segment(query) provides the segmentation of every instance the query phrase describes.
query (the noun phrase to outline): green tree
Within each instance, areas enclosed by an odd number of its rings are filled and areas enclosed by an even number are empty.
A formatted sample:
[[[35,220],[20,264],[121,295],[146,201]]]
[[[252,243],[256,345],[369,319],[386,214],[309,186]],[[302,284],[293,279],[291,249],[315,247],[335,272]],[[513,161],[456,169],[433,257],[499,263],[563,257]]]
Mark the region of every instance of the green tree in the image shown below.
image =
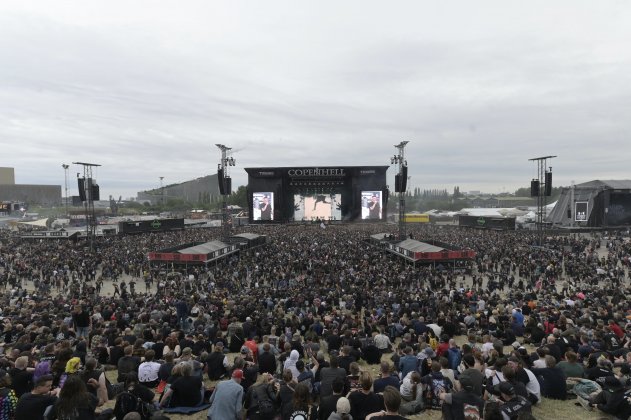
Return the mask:
[[[237,205],[245,209],[248,205],[247,198],[247,188],[244,186],[239,186],[236,192],[233,192],[228,198],[228,205]]]

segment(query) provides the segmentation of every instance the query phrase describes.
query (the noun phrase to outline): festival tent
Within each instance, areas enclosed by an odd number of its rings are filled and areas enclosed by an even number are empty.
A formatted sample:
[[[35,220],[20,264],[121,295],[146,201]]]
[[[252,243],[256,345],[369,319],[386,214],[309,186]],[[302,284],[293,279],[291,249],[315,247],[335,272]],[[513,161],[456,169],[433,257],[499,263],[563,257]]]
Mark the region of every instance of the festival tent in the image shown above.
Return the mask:
[[[47,226],[47,218],[43,218],[38,220],[25,222],[17,222],[21,225],[26,225],[40,227],[46,228]]]

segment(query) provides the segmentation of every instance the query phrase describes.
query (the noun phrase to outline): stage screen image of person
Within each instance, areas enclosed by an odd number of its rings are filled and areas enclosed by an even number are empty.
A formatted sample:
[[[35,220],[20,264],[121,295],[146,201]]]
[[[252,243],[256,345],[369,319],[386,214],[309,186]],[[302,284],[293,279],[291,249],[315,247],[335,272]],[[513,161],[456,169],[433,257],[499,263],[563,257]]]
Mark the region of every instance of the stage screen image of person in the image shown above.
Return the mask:
[[[274,193],[270,192],[254,192],[253,195],[253,210],[253,220],[258,221],[272,221],[274,216],[273,206],[274,200]]]
[[[364,220],[380,220],[382,217],[382,191],[361,191],[362,214],[361,218]]]
[[[313,220],[317,219],[324,220],[341,220],[341,194],[327,193],[315,193],[317,194],[301,195],[298,194],[294,195],[294,220],[298,221],[305,220]]]

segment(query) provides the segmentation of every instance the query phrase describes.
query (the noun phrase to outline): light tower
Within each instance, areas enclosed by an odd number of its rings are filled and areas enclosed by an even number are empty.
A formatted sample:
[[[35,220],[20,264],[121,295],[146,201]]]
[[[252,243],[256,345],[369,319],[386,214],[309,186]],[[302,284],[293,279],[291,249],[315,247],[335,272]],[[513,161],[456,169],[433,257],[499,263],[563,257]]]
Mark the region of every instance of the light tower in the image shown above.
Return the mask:
[[[223,240],[227,241],[231,235],[232,225],[232,221],[228,209],[227,202],[227,198],[231,193],[231,179],[229,173],[229,167],[237,165],[235,159],[230,156],[232,149],[222,144],[215,144],[221,151],[221,160],[218,166],[217,173],[218,171],[218,181],[220,194],[222,195],[222,220]]]
[[[64,169],[65,185],[65,212],[67,217],[69,217],[68,202],[68,171],[69,165],[67,164],[62,164],[62,168]]]
[[[391,158],[391,164],[398,164],[398,171],[395,177],[395,192],[399,192],[399,240],[404,241],[406,238],[405,213],[405,197],[407,182],[407,172],[408,166],[405,157],[405,147],[410,141],[403,141],[394,147],[398,148],[398,153]]]

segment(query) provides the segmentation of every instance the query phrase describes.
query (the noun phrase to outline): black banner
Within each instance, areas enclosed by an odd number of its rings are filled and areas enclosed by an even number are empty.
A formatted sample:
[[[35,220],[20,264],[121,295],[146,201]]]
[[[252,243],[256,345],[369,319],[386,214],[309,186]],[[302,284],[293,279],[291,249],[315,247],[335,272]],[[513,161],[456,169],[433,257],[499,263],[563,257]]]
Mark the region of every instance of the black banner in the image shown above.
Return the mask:
[[[153,220],[149,220],[125,222],[119,222],[119,234],[134,234],[152,232],[162,232],[174,230],[184,230],[184,219],[155,219]]]
[[[482,229],[507,230],[515,230],[515,218],[510,218],[482,216],[459,215],[459,226],[464,227],[468,227]]]

